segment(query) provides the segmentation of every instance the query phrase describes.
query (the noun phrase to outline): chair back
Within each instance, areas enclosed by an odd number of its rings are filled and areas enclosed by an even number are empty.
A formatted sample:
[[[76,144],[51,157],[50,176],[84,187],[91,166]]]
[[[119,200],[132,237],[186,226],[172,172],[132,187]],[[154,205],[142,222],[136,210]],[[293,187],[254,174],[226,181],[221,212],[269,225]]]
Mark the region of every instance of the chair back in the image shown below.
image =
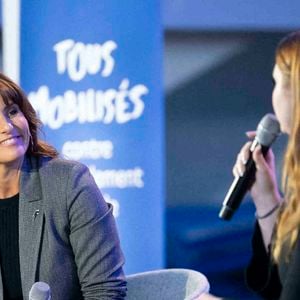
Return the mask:
[[[185,269],[164,269],[162,270],[158,270],[134,274],[126,277],[128,290],[126,299],[129,300],[196,300],[201,294],[209,291],[209,284],[207,278],[201,273],[193,270]]]

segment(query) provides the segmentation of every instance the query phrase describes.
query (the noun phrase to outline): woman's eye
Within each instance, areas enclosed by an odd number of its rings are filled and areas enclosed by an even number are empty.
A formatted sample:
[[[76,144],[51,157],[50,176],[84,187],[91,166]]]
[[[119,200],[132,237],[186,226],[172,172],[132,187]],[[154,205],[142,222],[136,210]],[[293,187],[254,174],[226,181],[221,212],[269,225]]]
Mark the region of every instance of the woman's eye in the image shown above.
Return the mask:
[[[17,115],[19,111],[18,108],[14,107],[12,107],[12,108],[8,110],[8,113],[9,117],[12,117],[16,115],[16,113]]]

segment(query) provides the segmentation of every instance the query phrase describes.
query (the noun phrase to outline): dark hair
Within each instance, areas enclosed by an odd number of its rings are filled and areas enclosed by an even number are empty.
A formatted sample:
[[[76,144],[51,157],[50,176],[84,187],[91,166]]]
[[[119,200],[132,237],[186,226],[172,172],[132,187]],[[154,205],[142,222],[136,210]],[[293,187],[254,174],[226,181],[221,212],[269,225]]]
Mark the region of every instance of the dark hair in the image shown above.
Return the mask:
[[[58,156],[58,151],[52,146],[44,141],[39,139],[38,134],[40,131],[42,124],[24,92],[22,90],[19,86],[6,76],[0,72],[0,96],[3,100],[3,102],[7,105],[12,102],[18,105],[20,109],[27,121],[29,126],[30,138],[30,142],[26,153],[35,156],[46,156],[54,158]]]

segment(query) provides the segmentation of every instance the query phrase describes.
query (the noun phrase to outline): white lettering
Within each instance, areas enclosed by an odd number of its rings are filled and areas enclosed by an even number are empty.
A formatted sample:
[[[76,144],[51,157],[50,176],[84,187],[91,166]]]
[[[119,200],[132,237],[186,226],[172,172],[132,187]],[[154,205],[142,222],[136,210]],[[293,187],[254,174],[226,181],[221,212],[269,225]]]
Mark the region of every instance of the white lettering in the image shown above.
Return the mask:
[[[109,77],[113,71],[115,65],[115,61],[112,55],[113,51],[117,48],[117,44],[113,41],[109,40],[102,44],[85,44],[81,42],[76,42],[70,38],[57,43],[52,47],[56,54],[57,68],[58,74],[62,74],[67,73],[71,80],[77,82],[83,79],[88,75],[94,75],[98,73],[103,77]]]
[[[86,123],[102,122],[104,124],[110,124],[114,122],[121,124],[132,121],[141,117],[144,111],[145,104],[142,97],[148,93],[148,88],[141,84],[131,87],[128,79],[123,79],[120,84],[118,90],[113,89],[109,89],[105,91],[90,89],[84,91],[76,92],[68,89],[63,95],[58,95],[53,98],[50,97],[49,88],[46,86],[42,86],[35,92],[30,92],[28,96],[30,101],[43,123],[53,129],[57,129],[61,127],[65,124],[69,124],[76,121],[81,124]]]
[[[82,43],[76,43],[73,48],[72,48],[68,54],[67,59],[67,65],[69,77],[74,81],[79,81],[83,79],[86,75],[87,71],[87,68],[85,58],[85,52],[84,54],[85,49],[85,45]]]
[[[112,169],[106,170],[102,170],[96,169],[96,165],[89,165],[89,169],[95,180],[97,185],[101,188],[117,188],[121,189],[128,188],[143,188],[144,186],[143,175],[144,177],[144,171],[140,167],[136,167],[133,169],[122,169],[116,170]]]
[[[91,139],[86,141],[68,141],[63,144],[62,149],[62,153],[66,158],[76,160],[87,159],[91,159],[95,160],[100,159],[105,159],[107,160],[113,158],[113,152],[114,148],[113,143],[109,140],[102,140],[104,141],[99,140]]]
[[[117,45],[114,41],[110,40],[103,45],[103,59],[105,62],[105,66],[102,72],[102,76],[105,77],[106,77],[110,76],[113,70],[115,62],[111,54],[117,47]]]
[[[57,61],[57,70],[58,74],[62,74],[66,71],[67,67],[67,51],[73,46],[75,42],[73,40],[69,39],[68,39],[54,45],[54,47],[53,48],[56,53]]]

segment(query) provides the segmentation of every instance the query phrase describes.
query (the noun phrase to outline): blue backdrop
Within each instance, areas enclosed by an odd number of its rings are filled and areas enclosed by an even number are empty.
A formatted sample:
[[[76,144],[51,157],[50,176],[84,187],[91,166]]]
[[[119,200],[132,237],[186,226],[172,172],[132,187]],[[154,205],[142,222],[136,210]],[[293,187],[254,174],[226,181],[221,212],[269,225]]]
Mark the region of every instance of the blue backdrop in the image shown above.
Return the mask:
[[[163,107],[161,85],[162,35],[159,0],[142,1],[136,0],[129,0],[122,2],[115,0],[97,1],[51,0],[44,2],[29,0],[21,2],[21,84],[44,124],[44,132],[47,140],[54,144],[62,154],[71,159],[79,160],[88,165],[107,201],[113,202],[122,245],[126,258],[126,272],[130,273],[163,267],[164,263],[164,242],[163,238],[164,224],[164,148]]]
[[[162,0],[163,6],[162,11],[164,28],[168,30],[184,30],[193,31],[197,30],[230,31],[243,31],[247,30],[264,31],[284,31],[298,29],[300,25],[300,20],[295,12],[300,10],[300,2],[297,0],[289,0],[285,3],[280,0],[254,0],[250,1],[238,0],[186,0],[182,1],[166,0]]]

